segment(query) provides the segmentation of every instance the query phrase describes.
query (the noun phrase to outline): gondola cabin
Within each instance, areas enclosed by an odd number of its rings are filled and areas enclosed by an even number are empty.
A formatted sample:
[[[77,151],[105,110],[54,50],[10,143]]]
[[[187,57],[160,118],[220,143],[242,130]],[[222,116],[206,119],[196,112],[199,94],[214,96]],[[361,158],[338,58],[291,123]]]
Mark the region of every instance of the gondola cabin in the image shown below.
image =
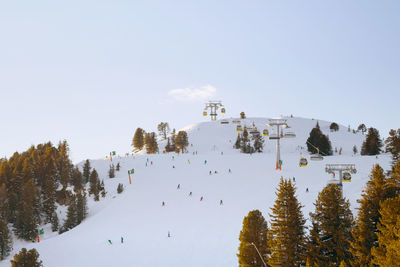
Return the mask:
[[[301,158],[299,162],[299,166],[302,167],[304,167],[308,165],[308,162],[306,158]]]
[[[350,182],[352,177],[350,172],[344,172],[342,176],[343,180],[343,181]]]
[[[207,116],[207,112],[205,110],[203,113],[203,116]]]
[[[226,112],[225,108],[222,108],[221,111],[221,113],[225,114]]]
[[[242,126],[241,125],[237,125],[236,130],[237,131],[242,131]]]
[[[310,160],[316,161],[320,161],[323,160],[323,156],[319,154],[313,154],[310,156]]]
[[[263,132],[263,136],[268,136],[269,135],[269,131],[266,129],[264,129]]]

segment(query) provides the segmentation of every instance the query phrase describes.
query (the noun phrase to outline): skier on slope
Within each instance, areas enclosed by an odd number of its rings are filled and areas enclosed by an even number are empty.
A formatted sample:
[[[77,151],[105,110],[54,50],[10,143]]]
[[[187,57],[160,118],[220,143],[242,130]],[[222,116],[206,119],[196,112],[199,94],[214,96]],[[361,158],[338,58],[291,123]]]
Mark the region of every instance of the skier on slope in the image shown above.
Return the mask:
[[[231,169],[229,167],[229,173],[231,173]]]
[[[110,240],[108,240],[109,244],[113,245],[112,244],[112,241]]]
[[[206,161],[205,159],[204,164],[207,164],[207,160]]]
[[[223,200],[220,200],[220,205],[223,205]]]
[[[165,206],[165,202],[163,200],[162,205],[163,206]]]
[[[212,173],[212,171],[209,171],[209,175],[213,174]]]
[[[306,190],[307,194],[309,191],[309,189],[307,187]]]
[[[121,243],[125,242],[124,241],[123,237],[121,235]]]
[[[203,196],[201,196],[200,201],[204,200],[203,199]]]
[[[178,184],[177,189],[180,189],[180,184]]]
[[[192,192],[191,193],[190,191],[189,196],[192,196]]]

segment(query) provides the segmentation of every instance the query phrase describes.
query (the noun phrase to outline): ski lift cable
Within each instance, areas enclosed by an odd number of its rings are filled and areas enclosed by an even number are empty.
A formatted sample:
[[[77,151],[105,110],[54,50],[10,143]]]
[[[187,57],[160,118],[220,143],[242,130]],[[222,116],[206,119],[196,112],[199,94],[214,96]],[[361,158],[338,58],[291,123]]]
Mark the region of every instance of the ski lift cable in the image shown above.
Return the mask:
[[[325,156],[329,156],[327,155],[321,151],[320,150],[319,148],[315,146],[311,143],[308,141],[306,141],[306,142],[316,149],[318,152],[319,155],[320,153],[324,155]]]

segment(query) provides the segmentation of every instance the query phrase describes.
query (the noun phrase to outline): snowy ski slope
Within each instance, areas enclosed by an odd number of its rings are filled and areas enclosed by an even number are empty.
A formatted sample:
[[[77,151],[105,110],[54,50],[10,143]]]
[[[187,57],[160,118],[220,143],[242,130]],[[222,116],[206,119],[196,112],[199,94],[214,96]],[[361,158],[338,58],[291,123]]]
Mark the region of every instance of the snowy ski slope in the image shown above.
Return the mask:
[[[390,155],[375,157],[353,155],[352,149],[355,144],[360,149],[364,136],[347,131],[347,127],[340,125],[340,131],[332,133],[328,131],[330,122],[319,121],[321,129],[325,134],[329,134],[333,149],[343,147],[343,154],[330,156],[319,162],[311,161],[307,167],[299,167],[298,163],[301,153],[309,159],[309,155],[303,148],[311,130],[316,125],[316,120],[297,118],[287,118],[292,131],[296,132],[297,138],[281,140],[283,167],[282,171],[275,171],[275,141],[266,139],[264,153],[249,155],[242,154],[232,148],[237,136],[236,124],[221,125],[220,121],[200,123],[186,127],[190,141],[189,153],[178,155],[174,153],[153,155],[140,154],[128,157],[114,158],[113,163],[121,162],[121,171],[116,173],[116,178],[110,180],[107,174],[110,161],[105,159],[91,160],[92,166],[99,172],[100,178],[104,180],[108,193],[106,198],[96,203],[89,199],[89,216],[81,225],[61,235],[51,233],[49,226],[45,226],[46,232],[40,243],[31,243],[15,240],[14,252],[18,252],[22,247],[37,249],[45,266],[65,267],[78,266],[225,266],[237,266],[237,249],[239,245],[238,238],[244,216],[251,210],[259,209],[268,221],[270,209],[275,199],[275,190],[281,176],[291,179],[295,176],[298,200],[304,205],[303,212],[306,218],[313,209],[318,192],[324,187],[330,177],[325,171],[325,163],[355,163],[358,171],[353,177],[352,181],[344,184],[344,194],[351,202],[353,212],[356,213],[357,201],[364,187],[373,164],[378,163],[385,169],[390,168]],[[268,118],[249,118],[242,121],[242,125],[250,126],[253,122],[259,130],[264,129]],[[135,167],[135,173],[132,178],[132,185],[129,185],[127,170]],[[125,191],[120,195],[116,193],[117,183],[124,183]],[[0,262],[0,266],[9,266],[9,260]],[[160,151],[165,146],[165,142],[160,142]],[[124,243],[119,242],[122,235]],[[114,244],[108,244],[109,238]],[[164,200],[166,205],[162,206]]]

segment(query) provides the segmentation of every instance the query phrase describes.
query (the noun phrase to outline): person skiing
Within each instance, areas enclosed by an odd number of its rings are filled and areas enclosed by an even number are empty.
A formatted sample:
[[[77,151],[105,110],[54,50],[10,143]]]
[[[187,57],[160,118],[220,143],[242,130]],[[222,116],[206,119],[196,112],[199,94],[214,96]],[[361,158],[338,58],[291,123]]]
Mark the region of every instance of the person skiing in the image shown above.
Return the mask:
[[[168,237],[170,237],[170,231],[168,231]]]
[[[192,196],[192,192],[191,193],[190,191],[189,196]]]
[[[207,160],[206,161],[205,159],[204,164],[207,164]]]
[[[174,156],[172,156],[172,160],[174,160]]]
[[[203,196],[201,196],[200,201],[204,200],[203,199]]]
[[[162,205],[163,206],[165,206],[165,202],[163,200]]]
[[[151,161],[151,165],[153,165],[153,161]]]
[[[174,164],[172,167],[175,168]]]
[[[223,205],[223,200],[220,200],[220,205]]]
[[[231,169],[229,167],[229,173],[231,173]]]
[[[121,243],[125,242],[124,241],[123,237],[121,235]]]
[[[110,240],[108,240],[109,244],[113,245],[112,244],[112,241]]]
[[[188,158],[188,164],[190,164],[190,160]]]
[[[215,174],[217,174],[217,171],[215,171]]]
[[[178,184],[177,189],[180,189],[180,184]]]
[[[307,187],[306,190],[307,194],[309,191],[309,189]]]
[[[293,177],[293,182],[295,182],[295,177]]]
[[[212,171],[209,171],[209,175],[213,174],[212,173]]]

